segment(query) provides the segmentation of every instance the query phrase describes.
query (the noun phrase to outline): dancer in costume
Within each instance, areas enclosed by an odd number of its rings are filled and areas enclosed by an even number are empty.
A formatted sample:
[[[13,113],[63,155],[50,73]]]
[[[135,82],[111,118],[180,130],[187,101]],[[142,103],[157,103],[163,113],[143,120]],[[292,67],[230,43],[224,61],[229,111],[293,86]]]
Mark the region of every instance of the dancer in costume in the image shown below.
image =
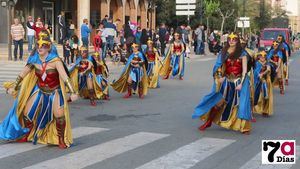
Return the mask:
[[[64,64],[57,54],[56,50],[51,50],[52,45],[49,34],[45,31],[41,31],[39,35],[35,51],[28,59],[27,64],[14,83],[7,82],[3,85],[7,90],[7,92],[15,96],[15,100],[13,106],[4,120],[0,125],[0,139],[10,141],[14,140],[18,142],[23,142],[32,141],[35,145],[36,143],[57,145],[62,149],[69,147],[73,142],[72,138],[68,104],[67,105],[65,85],[66,85],[71,93],[71,100],[76,100],[78,96],[75,92],[72,82],[68,75]]]
[[[252,114],[250,96],[250,85],[249,78],[247,74],[247,59],[246,52],[242,48],[240,42],[239,36],[235,33],[231,33],[228,37],[228,42],[218,56],[216,63],[213,69],[214,84],[211,93],[207,95],[201,100],[199,104],[195,109],[195,111],[192,117],[195,118],[199,118],[206,122],[198,129],[202,131],[211,126],[213,122],[218,125],[225,128],[234,130],[239,131],[245,134],[249,134],[251,129],[251,116]]]
[[[149,78],[149,88],[159,88],[159,73],[160,63],[158,50],[153,46],[153,41],[149,40],[147,42],[147,47],[145,51],[145,56],[147,57],[148,63],[147,74]]]
[[[93,56],[93,57],[96,62],[97,66],[95,71],[96,77],[96,83],[95,85],[99,88],[101,88],[101,92],[102,91],[98,97],[97,98],[101,97],[101,99],[106,100],[110,100],[109,95],[109,86],[108,81],[109,71],[107,66],[105,62],[103,61],[101,56],[96,52]]]
[[[282,95],[284,95],[284,92],[285,88],[283,82],[283,56],[282,52],[279,47],[279,42],[275,41],[274,40],[272,47],[272,48],[269,52],[267,56],[267,60],[270,62],[271,70],[271,79],[274,86],[279,86],[281,96]]]
[[[129,57],[127,63],[124,68],[119,79],[112,83],[111,85],[113,89],[120,93],[124,93],[127,89],[127,94],[123,97],[126,98],[130,98],[132,95],[132,90],[133,90],[135,94],[137,90],[139,96],[142,100],[147,93],[148,89],[148,85],[147,66],[147,60],[144,56],[139,50],[139,45],[137,44],[133,44],[132,46],[133,52]]]
[[[73,81],[74,81],[74,85],[76,90],[79,91],[80,96],[87,99],[89,97],[90,101],[91,106],[96,106],[96,101],[94,100],[98,97],[96,96],[102,95],[102,90],[95,85],[96,81],[96,77],[95,73],[96,63],[93,57],[92,56],[88,56],[88,51],[86,47],[82,46],[80,49],[80,52],[81,56],[77,59],[75,64],[69,69],[70,75]]]
[[[254,75],[253,71],[255,64],[255,52],[247,47],[247,42],[244,38],[240,38],[241,45],[244,50],[245,50],[247,58],[247,69],[248,69],[247,73],[250,79],[250,88],[251,94],[250,96],[252,108],[254,108],[254,79]],[[256,122],[256,120],[252,114],[252,122]]]
[[[266,58],[267,54],[265,51],[261,51],[261,52],[257,54],[257,60],[255,64],[254,75],[255,92],[254,103],[254,112],[260,114],[261,114],[265,117],[267,117],[273,114],[273,88],[270,75],[271,73],[271,68]]]
[[[171,44],[170,49],[166,56],[166,57],[163,62],[163,66],[160,70],[160,75],[164,77],[164,79],[168,79],[171,73],[172,76],[176,76],[178,75],[180,80],[183,80],[185,64],[185,49],[184,44],[180,38],[180,37],[179,33],[175,33],[174,36],[174,42]]]
[[[291,52],[290,47],[286,42],[283,36],[282,35],[278,35],[277,40],[279,43],[279,47],[282,52],[283,58],[283,77],[285,81],[285,85],[288,85],[289,73],[289,65],[288,67],[289,59],[290,55],[291,57]]]

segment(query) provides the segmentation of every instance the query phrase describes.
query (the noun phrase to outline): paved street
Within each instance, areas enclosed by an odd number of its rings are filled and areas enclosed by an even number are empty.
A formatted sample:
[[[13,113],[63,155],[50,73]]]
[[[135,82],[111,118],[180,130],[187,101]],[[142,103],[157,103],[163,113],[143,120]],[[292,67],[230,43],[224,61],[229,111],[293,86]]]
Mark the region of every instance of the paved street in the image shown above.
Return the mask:
[[[139,100],[137,96],[125,101],[120,94],[111,90],[111,101],[98,101],[97,107],[91,107],[88,100],[79,100],[71,104],[70,108],[73,129],[74,145],[66,150],[61,150],[54,146],[9,143],[11,144],[0,143],[0,169],[17,169],[21,168],[36,169],[46,168],[57,169],[75,169],[79,168],[96,169],[262,169],[266,168],[287,169],[300,169],[300,160],[294,165],[261,165],[261,139],[295,139],[300,147],[300,128],[299,122],[300,116],[299,112],[300,98],[300,76],[298,69],[300,62],[300,52],[292,56],[291,67],[290,84],[287,88],[286,96],[280,96],[279,89],[274,89],[274,116],[267,118],[256,116],[257,122],[252,125],[253,130],[249,136],[223,129],[215,125],[204,132],[200,132],[196,129],[202,122],[190,119],[194,108],[202,97],[210,91],[212,83],[211,71],[215,60],[215,56],[194,56],[187,61],[185,76],[183,81],[172,79],[165,81],[161,80],[161,88],[151,90],[144,100]],[[16,76],[24,64],[9,62],[9,64],[0,63],[0,83],[7,80],[14,80]],[[11,97],[5,94],[0,92],[0,119],[3,120],[13,102]],[[112,75],[111,80],[117,77],[121,68],[114,66],[111,71]],[[300,150],[298,146],[297,159],[299,156]]]

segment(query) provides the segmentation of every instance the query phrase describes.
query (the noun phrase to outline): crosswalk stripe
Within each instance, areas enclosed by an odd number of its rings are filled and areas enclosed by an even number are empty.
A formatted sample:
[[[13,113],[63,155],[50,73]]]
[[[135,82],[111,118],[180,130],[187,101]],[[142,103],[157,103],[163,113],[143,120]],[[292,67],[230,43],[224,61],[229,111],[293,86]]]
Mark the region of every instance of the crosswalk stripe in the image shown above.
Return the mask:
[[[192,167],[209,156],[213,154],[227,146],[235,142],[234,140],[219,139],[213,138],[203,138],[184,146],[176,150],[169,153],[168,154],[143,165],[135,169],[187,169]]]
[[[14,155],[28,151],[36,149],[43,147],[47,146],[46,145],[42,145],[40,144],[34,145],[31,143],[19,144],[21,143],[9,143],[11,144],[6,144],[0,145],[0,159],[10,156]],[[108,129],[103,128],[85,127],[80,127],[73,129],[73,137],[74,139],[88,135],[100,132],[110,130]]]
[[[8,75],[15,76],[19,74],[21,72],[11,72],[7,71],[4,71],[0,72],[0,76],[1,78],[3,74],[5,76]]]
[[[16,72],[20,72],[24,69],[22,68],[12,68],[4,67],[0,67],[0,73],[2,73],[4,71]]]
[[[253,157],[253,158],[243,165],[240,169],[275,169],[273,168],[280,169],[289,169],[294,165],[263,165],[262,163],[262,159],[261,152],[258,153],[258,154]],[[300,152],[300,146],[296,146],[296,152]],[[296,161],[298,158],[300,156],[296,154],[296,159],[297,157]]]
[[[0,75],[1,78],[12,79],[14,79],[18,76],[16,75]]]
[[[14,68],[22,68],[27,64],[0,64],[1,67],[4,68],[2,67],[11,68],[9,67]]]
[[[59,168],[70,169],[80,169],[102,161],[115,156],[142,146],[144,145],[169,136],[170,135],[164,134],[152,133],[144,132],[140,132],[131,135],[120,138],[101,144],[97,145],[78,151],[56,158],[39,163],[25,168],[26,169],[38,169],[42,168],[49,169],[55,169]]]

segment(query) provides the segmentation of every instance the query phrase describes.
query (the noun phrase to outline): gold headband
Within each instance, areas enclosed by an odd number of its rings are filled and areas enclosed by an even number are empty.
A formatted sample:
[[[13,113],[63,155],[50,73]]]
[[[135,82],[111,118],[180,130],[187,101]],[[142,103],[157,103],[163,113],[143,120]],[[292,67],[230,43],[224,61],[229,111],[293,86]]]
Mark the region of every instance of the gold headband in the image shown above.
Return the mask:
[[[132,46],[133,48],[138,47],[139,47],[139,45],[135,43],[133,43]]]
[[[80,47],[80,51],[84,51],[88,50],[85,46],[81,46],[83,47]]]

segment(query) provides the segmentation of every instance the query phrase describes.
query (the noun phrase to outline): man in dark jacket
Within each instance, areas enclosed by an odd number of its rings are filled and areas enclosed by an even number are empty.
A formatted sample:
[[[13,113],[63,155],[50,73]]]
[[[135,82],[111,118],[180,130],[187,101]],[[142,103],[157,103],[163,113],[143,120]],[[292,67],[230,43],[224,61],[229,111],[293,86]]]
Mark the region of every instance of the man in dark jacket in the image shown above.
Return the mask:
[[[159,29],[159,40],[161,44],[161,55],[164,56],[165,56],[166,41],[166,37],[167,31],[166,27],[164,23],[162,23],[160,28]]]

